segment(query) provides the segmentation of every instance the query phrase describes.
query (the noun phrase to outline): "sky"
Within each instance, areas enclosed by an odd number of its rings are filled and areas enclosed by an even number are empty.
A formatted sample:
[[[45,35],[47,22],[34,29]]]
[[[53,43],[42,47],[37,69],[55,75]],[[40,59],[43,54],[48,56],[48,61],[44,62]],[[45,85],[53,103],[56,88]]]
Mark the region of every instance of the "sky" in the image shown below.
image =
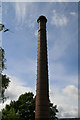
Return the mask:
[[[57,105],[59,112],[57,115],[59,117],[78,117],[78,3],[76,2],[18,2],[14,1],[16,2],[3,2],[2,5],[2,24],[4,24],[6,28],[10,29],[10,31],[4,33],[3,30],[0,34],[2,34],[2,47],[4,48],[5,52],[5,58],[7,59],[6,64],[7,69],[3,71],[5,75],[6,73],[10,78],[11,81],[8,88],[5,93],[6,96],[9,96],[9,100],[8,98],[3,105],[1,103],[2,108],[7,104],[9,104],[11,100],[17,100],[19,96],[23,93],[28,92],[33,92],[35,96],[36,95],[35,90],[36,92],[37,66],[37,60],[38,38],[38,25],[37,20],[40,15],[42,15],[46,16],[47,20],[47,41],[48,55],[49,87],[49,94],[51,102],[52,102]],[[1,46],[1,42],[0,40],[0,44]]]

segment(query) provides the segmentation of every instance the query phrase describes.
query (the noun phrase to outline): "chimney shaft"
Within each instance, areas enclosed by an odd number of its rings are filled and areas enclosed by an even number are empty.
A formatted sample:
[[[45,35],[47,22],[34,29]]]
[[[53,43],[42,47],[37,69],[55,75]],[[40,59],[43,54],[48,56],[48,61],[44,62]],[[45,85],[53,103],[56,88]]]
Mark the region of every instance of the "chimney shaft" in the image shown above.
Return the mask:
[[[35,120],[49,120],[49,92],[48,77],[48,67],[47,52],[47,47],[46,32],[46,24],[47,20],[45,16],[40,16],[37,21],[39,25],[38,36],[38,51],[37,66],[37,84],[36,97],[36,101],[35,116]]]

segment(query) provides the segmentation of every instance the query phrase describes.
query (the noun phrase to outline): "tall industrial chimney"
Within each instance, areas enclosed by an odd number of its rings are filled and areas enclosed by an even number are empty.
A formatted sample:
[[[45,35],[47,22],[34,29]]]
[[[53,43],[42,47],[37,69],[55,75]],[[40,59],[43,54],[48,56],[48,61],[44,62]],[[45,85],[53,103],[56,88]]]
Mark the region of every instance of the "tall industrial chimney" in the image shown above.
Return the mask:
[[[35,120],[49,120],[49,90],[48,75],[48,67],[47,52],[47,46],[46,31],[46,24],[47,20],[45,16],[40,16],[37,21],[39,25],[38,36],[38,51],[37,66],[37,84],[36,97],[36,101],[35,116]]]

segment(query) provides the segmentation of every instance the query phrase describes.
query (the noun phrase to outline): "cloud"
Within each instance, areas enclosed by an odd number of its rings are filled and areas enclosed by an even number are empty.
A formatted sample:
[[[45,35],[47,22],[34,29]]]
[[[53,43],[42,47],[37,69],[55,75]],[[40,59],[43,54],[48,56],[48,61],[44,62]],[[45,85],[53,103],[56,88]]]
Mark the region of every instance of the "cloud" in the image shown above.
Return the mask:
[[[73,98],[76,99],[77,98],[78,100],[78,89],[73,85],[68,85],[67,87],[62,90],[62,92],[68,96]]]
[[[27,4],[23,3],[25,2],[19,3],[21,2],[16,2],[15,4],[15,8],[16,18],[19,24],[20,22],[23,23],[24,23],[24,21],[26,17]]]
[[[77,36],[76,35],[75,36],[73,35],[71,36],[69,32],[66,32],[67,31],[61,30],[61,32],[62,34],[58,36],[58,38],[56,37],[56,38],[53,38],[55,41],[54,41],[54,44],[51,46],[50,51],[49,51],[50,57],[51,59],[57,60],[59,59],[65,55],[65,56],[70,48],[70,46],[73,47],[74,43],[76,41],[76,43],[78,42]],[[77,44],[75,44],[76,46],[77,47]],[[77,51],[77,48],[75,52]],[[75,37],[76,39],[73,38]],[[55,53],[53,54],[53,52]],[[64,38],[63,37],[64,36]],[[71,52],[73,52],[71,51]],[[53,36],[52,36],[53,37]],[[56,39],[56,40],[55,39]],[[73,53],[72,53],[73,54]],[[53,56],[54,55],[54,56]]]
[[[74,111],[73,109],[74,103],[75,101],[70,97],[72,96],[69,96],[67,92],[64,92],[63,94],[63,90],[64,90],[68,91],[67,86],[61,91],[60,87],[58,90],[56,90],[57,88],[54,90],[51,88],[52,95],[51,93],[50,95],[52,99],[52,102],[56,102],[54,103],[59,105],[58,106],[62,107],[60,116],[68,115],[66,116],[70,115],[69,111],[73,111],[74,113],[76,109],[74,106]],[[56,87],[62,86],[60,85],[63,84],[67,81],[68,84],[71,84],[69,83],[74,81],[77,82],[77,78],[74,74],[74,76],[68,75],[66,75],[66,71],[64,66],[63,65],[63,64],[56,62],[58,63],[53,64],[53,66],[51,63],[51,73],[50,77],[51,75],[51,80],[55,79],[56,80],[54,81],[59,80],[59,83],[62,83]],[[67,48],[71,41],[67,38],[66,39],[67,34],[65,37],[64,31],[62,35],[63,40],[58,37],[58,41],[54,44],[53,49],[51,52],[52,59],[53,58],[55,58],[55,60],[59,60],[59,58],[61,58],[65,53],[66,48]],[[32,74],[35,74],[35,66],[36,68],[35,63],[35,61],[26,60],[26,65],[24,64],[24,60],[22,63],[19,59],[19,61],[16,61],[17,65],[14,65],[12,63],[14,62],[10,63],[12,64],[14,68],[14,70],[13,71],[18,74],[19,72],[21,76],[22,72],[23,74],[24,77],[24,73],[27,77],[29,75],[31,78]],[[6,93],[6,96],[10,96],[10,99],[17,99],[19,94],[20,94],[26,91],[31,90],[31,88],[27,87],[24,87],[24,84],[17,79],[19,78],[12,77],[14,78],[10,77],[14,80],[10,83],[11,84],[9,85],[13,87],[9,87],[9,88]],[[67,18],[66,17],[65,15],[61,15],[61,14],[59,15],[54,9],[53,14],[54,12],[53,17],[54,15],[56,16],[58,20],[57,21],[58,26],[62,26],[68,24],[65,22]],[[24,14],[23,16],[25,17],[22,17],[22,13],[20,15],[21,10],[19,7],[18,9],[19,5],[18,7],[17,5],[16,11],[17,9],[16,17],[18,17],[17,14],[19,13],[20,22],[18,19],[19,24],[22,21],[20,20],[24,21],[27,15],[26,13],[26,16],[24,11],[23,9]],[[28,22],[26,18],[26,22],[28,25]],[[71,104],[71,106],[69,102],[73,102]],[[30,10],[33,8],[31,7],[29,8],[32,8],[28,10]],[[28,87],[31,84],[29,83]],[[26,11],[27,13],[27,9],[26,7]],[[28,81],[30,82],[29,80],[31,79],[28,79]],[[71,107],[71,109],[69,108],[67,107]],[[33,26],[34,24],[30,25]],[[29,23],[31,24],[31,21]],[[55,81],[54,84],[56,84]],[[35,34],[36,36],[36,31]],[[13,69],[12,66],[11,68]],[[74,115],[76,114],[75,112]],[[32,16],[30,17],[32,18]],[[30,20],[32,19],[30,19],[28,19]],[[59,21],[59,25],[58,23]],[[71,40],[73,40],[72,38]],[[15,89],[15,93],[14,91]],[[20,6],[21,7],[21,4]],[[34,14],[33,15],[34,17]],[[66,19],[63,19],[64,18]],[[68,20],[67,21],[68,23]],[[10,70],[11,72],[11,69]]]
[[[65,118],[63,117],[67,118],[65,117],[69,118],[72,117],[73,118],[78,117],[78,111],[77,107],[73,106],[69,106],[68,104],[68,107],[62,106],[64,107],[60,106],[58,107],[59,111],[58,117],[60,117]]]
[[[10,96],[8,97],[12,100],[18,99],[19,96],[23,93],[31,91],[35,91],[33,89],[27,86],[28,87],[24,87],[25,83],[19,80],[18,78],[11,76],[11,78],[10,76],[11,80],[10,84],[8,88],[5,92],[5,96]]]
[[[51,24],[53,25],[60,26],[67,25],[68,21],[67,17],[64,15],[56,12],[56,10],[53,10],[53,16],[52,14]]]
[[[0,103],[0,112],[4,107],[5,109],[6,104],[10,104],[11,100],[9,98],[8,100],[3,103],[5,104]]]
[[[17,30],[23,29],[23,26],[25,28],[29,27],[30,28],[34,28],[36,16],[37,12],[36,14],[36,11],[34,15],[35,4],[34,6],[32,2],[28,2],[24,1],[25,2],[21,1],[23,2],[14,2],[16,3],[12,5],[15,5],[13,6],[15,11],[17,24],[16,27]],[[25,23],[25,27],[24,25]]]
[[[64,38],[64,39],[59,38],[58,40],[57,38],[53,45],[50,49],[49,53],[50,59],[50,74],[51,90],[50,95],[51,101],[57,105],[58,105],[59,113],[58,112],[58,117],[78,117],[78,95],[77,91],[78,91],[76,87],[74,86],[78,84],[78,74],[75,74],[75,76],[72,72],[69,74],[67,74],[68,70],[63,62],[59,60],[65,55],[66,55],[66,52],[64,51],[68,50],[68,47],[73,44],[71,43],[73,42],[68,33],[68,38],[67,36],[67,32],[66,34],[63,30],[62,32],[65,37]],[[56,12],[55,10],[54,13]],[[68,63],[67,66],[69,65]],[[53,87],[52,85],[53,83]],[[63,87],[65,88],[62,88]]]
[[[75,96],[78,96],[77,92],[75,91],[78,90],[74,85],[69,85],[71,86],[66,86],[66,87],[61,89],[59,88],[55,88],[54,86],[54,89],[51,85],[50,96],[50,100],[55,104],[56,104],[59,111],[60,112],[56,115],[59,117],[78,117],[78,98]],[[71,92],[67,94],[62,92],[64,91],[64,90]],[[74,97],[72,97],[72,94],[74,90],[75,97],[73,94]],[[69,87],[69,91],[68,89]]]
[[[78,117],[78,108],[74,106],[71,106],[67,105],[65,106],[60,106],[58,107],[59,111],[58,117],[62,118],[67,117],[68,118],[73,117],[71,118],[76,117]]]
[[[38,30],[36,30],[34,34],[37,38],[38,35]]]
[[[76,14],[76,12],[70,12],[70,16],[71,15],[75,16]]]
[[[5,96],[9,96],[9,100],[8,98],[4,103],[5,104],[0,103],[0,110],[5,107],[6,104],[10,104],[10,101],[13,100],[17,100],[21,94],[24,94],[26,92],[31,92],[35,93],[34,89],[31,88],[27,86],[28,87],[24,87],[25,83],[22,82],[17,78],[13,76],[8,76],[12,79],[9,81],[11,81],[9,85],[9,86],[5,92]]]

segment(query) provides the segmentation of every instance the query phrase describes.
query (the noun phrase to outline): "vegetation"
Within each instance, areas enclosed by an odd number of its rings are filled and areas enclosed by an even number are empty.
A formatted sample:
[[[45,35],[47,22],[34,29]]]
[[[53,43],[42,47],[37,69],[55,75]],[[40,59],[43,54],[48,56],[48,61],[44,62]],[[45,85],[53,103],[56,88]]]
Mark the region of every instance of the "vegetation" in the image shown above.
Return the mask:
[[[35,98],[33,93],[29,92],[29,93],[22,94],[18,99],[17,101],[11,101],[10,105],[6,105],[6,106],[2,111],[2,120],[12,120],[10,119],[15,120],[35,120]],[[57,106],[53,106],[53,104],[51,103],[49,103],[50,109],[50,119],[53,120],[57,118],[56,115],[57,111],[58,113]]]
[[[35,98],[33,93],[29,92],[29,93],[22,94],[18,99],[17,101],[11,101],[10,105],[6,105],[6,106],[0,113],[0,120],[34,120],[35,118]],[[3,50],[0,46],[0,83],[2,83],[2,85],[0,87],[0,97],[4,104],[4,99],[6,99],[6,97],[4,97],[4,93],[8,86],[9,86],[9,81],[10,83],[9,77],[6,76],[8,75],[5,75],[2,73],[5,68],[6,70],[5,64],[6,60],[5,57],[5,53],[4,48]],[[53,105],[50,101],[49,105],[50,109],[50,120],[53,120],[57,118],[56,116],[57,112],[58,112],[56,104],[54,107]],[[2,115],[2,119],[1,117]]]
[[[9,78],[9,76],[8,78],[6,74],[5,76],[2,72],[5,68],[6,70],[5,64],[6,60],[4,56],[5,56],[5,52],[4,49],[3,50],[0,46],[0,84],[1,82],[0,87],[0,97],[3,101],[4,103],[4,99],[7,97],[4,97],[5,88],[6,90],[8,86],[10,81]]]

